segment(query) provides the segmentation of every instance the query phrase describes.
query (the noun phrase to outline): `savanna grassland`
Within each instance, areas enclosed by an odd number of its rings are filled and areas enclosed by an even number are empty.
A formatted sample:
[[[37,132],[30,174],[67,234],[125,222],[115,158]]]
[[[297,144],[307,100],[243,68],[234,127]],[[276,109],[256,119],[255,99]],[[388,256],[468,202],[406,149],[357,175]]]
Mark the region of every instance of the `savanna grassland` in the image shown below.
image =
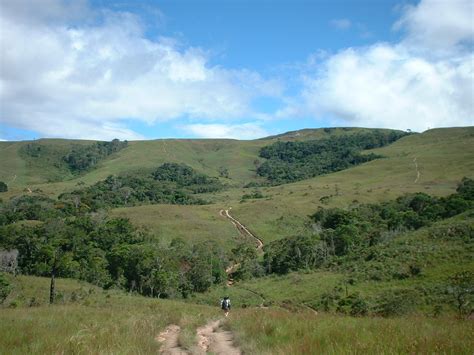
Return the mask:
[[[161,346],[154,338],[170,324],[180,325],[179,346],[187,351],[197,352],[196,328],[221,317],[217,304],[224,294],[234,302],[231,317],[221,324],[233,333],[235,343],[247,354],[334,353],[472,353],[474,349],[472,310],[474,291],[474,127],[433,129],[417,135],[397,131],[342,128],[303,130],[252,141],[171,139],[150,141],[110,142],[43,140],[28,142],[0,142],[0,181],[8,185],[8,191],[0,192],[2,203],[0,218],[0,249],[19,249],[17,276],[0,274],[5,295],[0,310],[0,353],[156,353]],[[264,243],[263,250],[255,250],[255,241],[241,233],[220,211],[226,210]],[[55,304],[49,305],[49,280],[52,273],[57,279]],[[324,151],[332,143],[339,154]],[[263,147],[271,152],[262,157]]]

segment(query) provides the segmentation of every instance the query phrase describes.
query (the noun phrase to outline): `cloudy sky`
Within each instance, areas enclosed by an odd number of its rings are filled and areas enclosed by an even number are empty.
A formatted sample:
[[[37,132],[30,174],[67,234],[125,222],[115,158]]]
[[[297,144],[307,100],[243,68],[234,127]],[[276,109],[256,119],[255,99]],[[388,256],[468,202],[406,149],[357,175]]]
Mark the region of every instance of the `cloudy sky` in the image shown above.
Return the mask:
[[[474,9],[472,0],[346,0],[165,0],[161,1],[101,0],[0,0],[0,140],[16,140],[50,137],[94,139],[147,139],[173,137],[219,137],[251,139],[295,129],[334,126],[382,127],[423,131],[429,128],[474,125]]]

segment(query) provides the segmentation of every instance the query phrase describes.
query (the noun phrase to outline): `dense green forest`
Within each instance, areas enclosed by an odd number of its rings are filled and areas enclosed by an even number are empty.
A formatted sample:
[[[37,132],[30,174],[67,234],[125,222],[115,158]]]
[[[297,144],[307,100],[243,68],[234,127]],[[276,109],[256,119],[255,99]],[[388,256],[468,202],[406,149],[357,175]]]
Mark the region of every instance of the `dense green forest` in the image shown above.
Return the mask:
[[[12,224],[0,228],[0,247],[4,249],[15,249],[19,251],[18,263],[19,271],[24,274],[40,276],[49,276],[53,273],[57,276],[84,280],[106,288],[121,288],[154,297],[186,297],[193,292],[203,292],[213,284],[222,283],[226,277],[224,270],[226,261],[224,252],[211,242],[190,245],[181,240],[175,240],[168,245],[159,245],[146,232],[138,230],[125,219],[109,219],[97,213],[68,219],[55,218],[36,226]]]
[[[75,144],[65,149],[65,148],[39,141],[26,144],[20,148],[20,154],[25,158],[38,164],[47,163],[58,169],[69,171],[73,174],[80,174],[88,171],[96,167],[98,163],[112,154],[117,152],[127,147],[128,142],[115,139],[109,142],[96,142],[92,144],[81,145]]]
[[[95,144],[84,146],[77,146],[73,147],[70,153],[63,157],[69,168],[73,172],[81,173],[90,169],[97,165],[98,162],[104,159],[108,156],[119,151],[128,145],[128,141],[122,141],[115,139],[110,142],[96,142]]]
[[[409,134],[401,131],[387,131],[375,130],[370,132],[338,136],[317,140],[277,142],[264,147],[260,151],[260,157],[268,159],[257,168],[257,172],[261,177],[266,177],[271,184],[280,184],[297,181],[342,170],[382,157],[373,153],[361,154],[362,150],[377,148],[387,145]]]
[[[119,218],[112,219],[107,216],[106,208],[139,203],[150,203],[199,204],[205,201],[194,197],[194,193],[219,190],[223,187],[217,180],[198,173],[186,165],[174,164],[165,164],[150,173],[134,173],[118,176],[110,176],[105,180],[63,195],[57,201],[42,195],[21,195],[4,202],[0,200],[0,249],[15,249],[19,250],[18,265],[19,271],[24,274],[40,276],[57,276],[84,280],[105,288],[120,288],[154,297],[186,297],[193,292],[203,292],[214,284],[223,282],[226,278],[225,269],[227,255],[213,242],[191,244],[175,239],[168,245],[157,244],[152,235],[133,226],[128,220]]]
[[[158,203],[179,204],[183,205],[196,204],[203,204],[207,202],[192,195],[194,194],[221,190],[223,186],[217,179],[198,173],[190,167],[183,164],[165,163],[152,172],[138,172],[112,176],[91,186],[60,195],[59,200],[74,204],[78,208],[96,210],[103,208],[125,206],[131,206],[139,204]]]

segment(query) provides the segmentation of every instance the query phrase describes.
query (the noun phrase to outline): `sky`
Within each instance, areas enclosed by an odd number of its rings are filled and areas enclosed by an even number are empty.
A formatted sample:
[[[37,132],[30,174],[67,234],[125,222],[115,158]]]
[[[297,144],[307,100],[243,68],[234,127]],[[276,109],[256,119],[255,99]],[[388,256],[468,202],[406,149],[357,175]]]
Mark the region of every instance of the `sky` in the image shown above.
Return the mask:
[[[115,138],[132,140],[166,138],[220,138],[253,139],[297,129],[340,126],[402,129],[421,132],[431,128],[474,125],[474,3],[470,0],[234,0],[0,0],[0,140],[22,140],[44,138],[65,138],[110,140]]]

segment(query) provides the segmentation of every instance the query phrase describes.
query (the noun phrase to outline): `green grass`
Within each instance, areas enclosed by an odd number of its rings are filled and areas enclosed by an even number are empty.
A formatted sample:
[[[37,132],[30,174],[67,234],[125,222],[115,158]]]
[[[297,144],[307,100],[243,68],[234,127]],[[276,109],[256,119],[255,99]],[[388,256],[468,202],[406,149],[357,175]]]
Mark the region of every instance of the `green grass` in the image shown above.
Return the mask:
[[[197,242],[207,240],[214,240],[223,246],[233,246],[239,235],[235,227],[227,220],[219,215],[219,206],[212,205],[198,206],[158,205],[148,205],[125,208],[118,208],[111,211],[111,215],[115,217],[125,217],[130,219],[135,225],[144,227],[150,231],[157,241],[165,243],[169,243],[173,238],[180,238],[192,242]]]
[[[373,261],[346,261],[345,266],[331,270],[303,270],[280,276],[274,275],[237,282],[232,287],[222,286],[213,288],[206,293],[195,295],[193,302],[213,305],[217,299],[228,293],[236,307],[243,307],[263,305],[272,305],[292,309],[299,309],[308,307],[319,308],[319,302],[322,294],[332,291],[336,286],[340,286],[349,294],[358,293],[372,308],[376,303],[376,299],[387,292],[403,289],[413,290],[421,293],[415,308],[419,311],[431,316],[435,308],[441,306],[445,313],[454,313],[453,297],[447,294],[449,277],[464,270],[474,271],[474,261],[472,257],[474,250],[472,235],[454,236],[439,238],[433,237],[433,233],[454,229],[461,226],[474,228],[474,216],[472,211],[438,222],[428,227],[400,235],[389,241],[376,246],[377,254],[383,256]],[[410,265],[418,265],[421,269],[421,275],[402,279],[392,278],[393,273],[407,271]],[[369,276],[377,273],[380,277],[380,282]],[[355,281],[350,284],[344,281],[350,278]]]
[[[267,277],[238,283],[232,287],[218,287],[205,294],[195,296],[185,303],[148,299],[113,291],[104,291],[88,284],[70,280],[57,280],[58,305],[47,306],[49,281],[45,279],[19,276],[14,281],[14,289],[0,310],[0,354],[38,353],[157,353],[159,346],[153,338],[168,324],[175,323],[184,328],[180,340],[187,348],[193,347],[195,327],[220,314],[216,306],[222,295],[229,294],[235,306],[228,327],[233,329],[243,350],[255,354],[320,353],[474,353],[472,322],[453,319],[448,314],[438,319],[417,315],[407,318],[384,319],[376,318],[355,318],[333,315],[315,315],[301,304],[311,305],[324,293],[342,281],[346,275],[341,272],[318,271],[293,273],[282,277]],[[128,147],[100,163],[97,169],[82,176],[54,183],[46,182],[57,174],[46,162],[39,165],[23,159],[18,152],[19,147],[27,142],[0,142],[0,179],[9,185],[10,191],[0,195],[5,200],[28,189],[39,188],[52,197],[75,188],[80,180],[89,185],[107,176],[133,169],[150,169],[170,161],[185,163],[210,176],[218,176],[219,166],[227,167],[231,179],[220,178],[230,187],[222,192],[202,196],[214,202],[204,206],[151,205],[114,209],[111,215],[129,217],[132,222],[149,229],[159,242],[166,243],[177,236],[192,241],[212,239],[229,247],[239,236],[231,223],[218,215],[219,209],[232,207],[231,213],[266,243],[279,238],[304,232],[307,216],[321,206],[347,207],[354,203],[376,202],[395,198],[404,193],[420,191],[439,196],[451,194],[463,176],[474,177],[474,127],[430,130],[422,134],[407,137],[375,152],[386,157],[341,172],[281,186],[259,188],[265,198],[240,201],[243,195],[254,190],[241,187],[246,183],[257,180],[254,164],[259,148],[278,139],[293,140],[317,138],[328,135],[322,130],[305,130],[266,140],[248,141],[222,140],[164,140],[131,142]],[[382,291],[400,288],[430,288],[444,283],[450,275],[463,269],[474,270],[471,248],[458,242],[429,239],[427,228],[400,238],[400,245],[418,250],[425,263],[422,277],[379,282],[361,281],[349,287],[349,292],[358,292],[370,300]],[[73,142],[63,140],[47,140],[61,150]],[[418,308],[420,314],[431,314],[431,309]],[[269,309],[251,308],[260,304],[271,305]],[[417,182],[414,157],[421,175]],[[345,130],[339,129],[328,134],[343,134]],[[441,228],[452,220],[436,225]],[[326,203],[319,200],[328,195]]]
[[[422,134],[405,137],[391,145],[373,151],[386,157],[343,171],[291,184],[261,189],[266,198],[244,203],[236,202],[241,197],[242,191],[227,192],[229,203],[235,216],[266,242],[296,233],[278,223],[279,218],[298,218],[303,219],[308,215],[314,213],[319,206],[338,207],[347,207],[353,203],[377,202],[395,198],[405,193],[420,192],[441,196],[453,193],[458,182],[465,176],[474,178],[474,127],[464,128],[438,129],[429,131]],[[421,176],[415,184],[417,174],[413,161],[416,157]],[[325,196],[330,196],[326,205],[319,200]]]
[[[52,306],[46,305],[49,283],[49,279],[30,277],[18,277],[13,279],[14,289],[0,311],[0,354],[34,354],[57,353],[112,354],[140,354],[157,353],[161,345],[154,339],[168,324],[178,324],[183,330],[183,334],[194,334],[196,328],[211,318],[218,316],[220,310],[210,307],[184,304],[179,302],[151,299],[127,294],[116,291],[104,291],[90,285],[70,280],[57,279],[57,289],[63,296],[61,301]],[[195,346],[193,338],[183,336],[183,346]],[[32,296],[37,298],[38,304],[29,308],[24,300],[29,300]],[[80,299],[71,300],[73,292],[79,293],[80,289],[84,291]],[[19,299],[14,308],[10,304]]]
[[[16,308],[10,308],[6,303],[0,311],[0,354],[88,353],[138,354],[158,353],[160,344],[154,339],[168,324],[178,324],[181,328],[180,345],[187,349],[196,349],[196,328],[221,316],[217,306],[201,306],[189,303],[151,299],[122,293],[118,291],[103,291],[93,286],[75,281],[57,279],[57,289],[64,294],[63,301],[52,306],[45,304],[49,283],[48,278],[22,277],[12,278],[15,288],[8,301],[19,298],[27,299],[33,295],[43,295],[40,305],[30,307],[20,302]],[[254,354],[323,353],[331,354],[352,353],[386,354],[405,353],[430,353],[471,354],[474,349],[474,324],[468,320],[460,320],[452,317],[428,318],[421,315],[386,319],[374,317],[361,318],[326,314],[300,309],[296,313],[276,307],[243,309],[238,307],[233,309],[225,325],[235,333],[237,343],[245,353]],[[82,299],[70,300],[72,293],[82,288],[87,293]]]
[[[422,353],[471,354],[474,349],[474,323],[467,320],[463,321],[453,318],[447,318],[430,319],[415,316],[404,318],[385,319],[379,318],[359,318],[321,314],[316,315],[312,312],[306,311],[294,314],[281,309],[269,309],[263,310],[249,309],[231,313],[232,320],[227,325],[237,333],[237,340],[245,353],[254,354],[381,354]]]
[[[0,194],[4,200],[23,191],[26,186],[32,189],[39,188],[46,194],[53,197],[62,192],[75,189],[79,180],[89,185],[111,174],[116,174],[132,169],[150,169],[168,161],[186,163],[200,172],[213,176],[218,176],[219,167],[223,166],[229,169],[230,179],[220,178],[230,187],[222,192],[202,195],[214,204],[206,206],[170,206],[166,205],[142,206],[121,209],[113,212],[131,218],[135,223],[147,226],[161,239],[168,240],[177,236],[192,240],[214,238],[220,241],[233,238],[232,225],[217,217],[218,210],[232,206],[232,214],[265,242],[302,232],[307,216],[313,213],[321,206],[346,207],[354,203],[376,202],[395,198],[404,193],[420,191],[439,196],[447,195],[454,192],[457,183],[465,176],[474,178],[474,127],[429,130],[424,133],[405,137],[391,145],[373,151],[386,157],[343,171],[281,186],[258,188],[266,198],[241,201],[243,195],[254,190],[241,188],[246,182],[258,180],[255,174],[254,160],[258,158],[258,149],[278,139],[291,140],[318,138],[332,134],[351,134],[361,130],[346,131],[340,128],[326,133],[323,129],[292,132],[265,140],[247,141],[225,140],[191,140],[177,139],[130,142],[129,146],[100,163],[97,169],[75,179],[54,183],[43,183],[47,168],[31,168],[18,154],[18,148],[27,142],[0,142],[0,162],[2,166],[0,177],[10,185],[10,192]],[[52,144],[63,145],[77,142],[61,140],[44,140]],[[416,183],[415,157],[421,175]],[[326,196],[326,203],[319,200]],[[9,184],[16,174],[15,182]]]

